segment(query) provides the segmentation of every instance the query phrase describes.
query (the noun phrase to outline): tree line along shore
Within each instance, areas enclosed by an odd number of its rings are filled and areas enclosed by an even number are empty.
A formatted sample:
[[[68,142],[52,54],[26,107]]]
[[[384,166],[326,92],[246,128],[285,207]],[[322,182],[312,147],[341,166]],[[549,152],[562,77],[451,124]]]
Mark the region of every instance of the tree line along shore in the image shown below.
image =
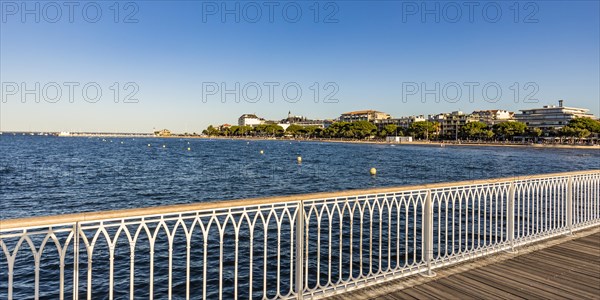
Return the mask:
[[[391,124],[379,128],[369,121],[343,122],[335,122],[326,128],[315,126],[303,126],[292,124],[285,130],[280,126],[275,124],[264,124],[253,126],[234,126],[217,128],[211,125],[202,132],[202,136],[213,137],[276,138],[312,139],[321,140],[333,139],[351,141],[384,141],[389,136],[410,136],[419,141],[459,142],[500,143],[504,144],[516,142],[521,143],[580,144],[595,145],[599,143],[600,127],[600,121],[587,118],[577,118],[569,121],[568,125],[561,128],[545,134],[538,128],[530,128],[524,123],[516,121],[499,123],[492,126],[478,121],[465,124],[451,136],[440,134],[440,124],[432,121],[420,121],[412,123],[406,128]]]

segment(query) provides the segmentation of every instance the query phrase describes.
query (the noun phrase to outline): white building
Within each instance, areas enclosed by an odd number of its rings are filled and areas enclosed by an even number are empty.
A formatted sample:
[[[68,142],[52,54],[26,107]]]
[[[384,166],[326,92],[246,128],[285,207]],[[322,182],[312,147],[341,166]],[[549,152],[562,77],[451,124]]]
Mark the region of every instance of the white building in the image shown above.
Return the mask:
[[[387,135],[386,140],[388,143],[401,143],[412,142],[413,140],[412,136],[388,136]]]
[[[340,121],[345,122],[368,121],[373,121],[378,120],[389,119],[390,115],[386,113],[378,111],[372,110],[362,110],[360,111],[354,111],[341,114]]]
[[[374,121],[375,124],[380,130],[387,125],[391,125],[390,124],[398,126],[399,128],[408,129],[412,123],[417,122],[426,121],[426,118],[422,115],[418,115],[420,116],[410,116],[397,118],[393,118],[378,120]]]
[[[238,118],[238,125],[241,126],[253,126],[260,125],[265,123],[265,120],[262,118],[260,118],[254,114],[244,114]]]
[[[482,110],[478,111],[474,111],[472,114],[473,117],[478,118],[480,122],[486,123],[488,126],[492,126],[496,124],[512,120],[514,119],[514,112],[503,110]]]
[[[540,128],[542,131],[547,133],[551,131],[560,129],[569,123],[570,120],[582,117],[595,119],[594,115],[588,113],[589,109],[569,107],[563,106],[563,100],[559,100],[559,106],[552,105],[544,106],[540,108],[521,110],[521,114],[516,114],[515,117],[517,121],[525,123],[529,128]]]
[[[463,126],[471,122],[475,122],[479,120],[479,118],[473,115],[469,115],[465,114],[461,111],[456,111],[449,113],[442,113],[435,115],[429,115],[429,121],[438,122],[440,131],[439,133],[441,137],[458,139],[458,134]]]

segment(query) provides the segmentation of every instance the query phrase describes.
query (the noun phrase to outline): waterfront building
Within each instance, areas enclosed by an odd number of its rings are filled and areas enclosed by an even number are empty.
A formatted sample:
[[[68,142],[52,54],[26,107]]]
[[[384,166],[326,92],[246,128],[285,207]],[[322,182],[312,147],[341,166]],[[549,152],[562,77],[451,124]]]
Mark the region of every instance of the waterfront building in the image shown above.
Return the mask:
[[[379,120],[375,120],[374,123],[378,128],[378,130],[380,130],[387,125],[395,125],[403,129],[408,129],[412,123],[416,122],[425,121],[426,121],[426,118],[422,115],[418,115],[420,116],[411,116],[396,118],[383,119]]]
[[[442,113],[434,115],[431,115],[428,117],[430,121],[439,123],[440,127],[440,136],[448,138],[452,138],[457,139],[461,128],[467,123],[479,121],[479,117],[474,115],[465,114],[461,111],[455,111],[450,113]]]
[[[543,133],[547,134],[560,129],[569,123],[570,120],[582,117],[596,119],[595,116],[589,113],[589,109],[570,107],[563,106],[563,100],[558,101],[559,106],[551,105],[543,106],[542,108],[538,108],[521,110],[521,113],[515,115],[515,119],[526,124],[530,128],[537,128],[541,129]]]
[[[238,125],[241,126],[254,126],[258,125],[265,124],[265,120],[263,118],[259,118],[256,114],[244,114],[238,118]]]
[[[171,136],[171,132],[167,129],[163,129],[159,131],[155,131],[154,134],[156,136],[162,137],[166,137]]]
[[[486,123],[487,125],[491,127],[496,124],[508,121],[514,120],[514,112],[503,110],[481,110],[477,111],[474,111],[472,114],[473,117],[478,118],[480,122]]]
[[[411,142],[413,141],[413,137],[411,136],[388,136],[387,135],[386,140],[388,143],[404,143]]]
[[[348,112],[341,114],[339,120],[343,122],[369,121],[372,122],[379,120],[389,119],[390,115],[386,113],[378,111],[372,110],[363,110],[357,111]]]

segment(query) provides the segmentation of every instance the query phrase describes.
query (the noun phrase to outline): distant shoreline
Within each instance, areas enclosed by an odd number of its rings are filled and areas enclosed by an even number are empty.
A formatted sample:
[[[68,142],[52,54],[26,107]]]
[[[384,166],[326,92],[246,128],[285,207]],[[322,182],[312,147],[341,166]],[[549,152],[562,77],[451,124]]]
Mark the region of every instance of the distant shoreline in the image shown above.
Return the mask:
[[[600,145],[581,145],[559,144],[529,144],[507,143],[498,142],[494,143],[482,143],[462,141],[458,143],[453,141],[417,141],[402,143],[394,143],[378,140],[352,140],[330,139],[300,139],[278,138],[250,137],[228,137],[216,136],[212,137],[200,136],[158,136],[142,134],[110,134],[81,134],[66,136],[53,136],[65,138],[156,138],[164,138],[171,139],[175,138],[188,139],[208,139],[258,141],[286,141],[309,142],[341,143],[360,144],[390,145],[407,146],[414,145],[418,146],[441,147],[473,146],[478,147],[509,147],[532,148],[538,148],[543,149],[545,148],[566,149],[600,150]],[[9,136],[8,131],[3,134]],[[19,136],[23,134],[16,134]],[[27,133],[25,136],[29,136]]]
[[[407,146],[415,145],[418,146],[441,147],[479,146],[490,147],[498,147],[543,148],[575,149],[600,150],[600,145],[576,145],[554,144],[520,144],[498,143],[476,143],[464,142],[458,143],[450,142],[428,141],[417,141],[402,143],[394,143],[383,141],[370,141],[348,140],[324,139],[279,139],[259,138],[245,137],[241,138],[221,137],[199,137],[206,139],[246,140],[248,141],[259,140],[288,141],[309,142],[343,143],[360,144],[390,145]]]

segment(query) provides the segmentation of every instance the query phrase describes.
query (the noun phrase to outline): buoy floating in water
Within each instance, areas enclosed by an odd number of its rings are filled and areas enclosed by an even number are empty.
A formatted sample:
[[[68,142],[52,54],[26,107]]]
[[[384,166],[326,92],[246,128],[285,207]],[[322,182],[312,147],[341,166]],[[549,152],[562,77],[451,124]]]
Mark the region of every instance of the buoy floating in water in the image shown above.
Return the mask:
[[[161,146],[164,148],[166,148],[166,145]]]
[[[376,168],[371,168],[370,170],[370,174],[373,176],[375,176],[377,172]]]
[[[149,147],[151,147],[151,144],[146,145]]]
[[[297,162],[300,163],[302,163],[302,157],[300,156],[297,157]]]
[[[260,154],[264,154],[264,151],[262,150],[260,150]]]
[[[187,150],[190,151],[191,151],[191,147],[188,147]]]

